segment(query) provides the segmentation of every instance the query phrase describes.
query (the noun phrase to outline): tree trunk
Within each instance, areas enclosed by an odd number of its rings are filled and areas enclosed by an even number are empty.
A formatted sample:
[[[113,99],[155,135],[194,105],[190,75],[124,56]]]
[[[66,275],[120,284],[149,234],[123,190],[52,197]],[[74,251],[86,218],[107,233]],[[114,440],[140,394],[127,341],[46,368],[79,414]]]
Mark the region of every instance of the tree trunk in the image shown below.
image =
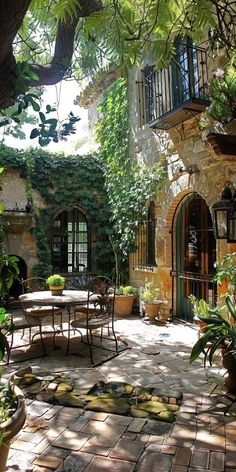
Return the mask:
[[[25,15],[30,4],[31,0],[0,0],[0,9],[1,13],[0,22],[0,42],[1,46],[0,53],[0,109],[5,109],[16,102],[17,94],[15,87],[15,83],[17,78],[15,57],[13,53],[12,44],[17,33],[23,21]],[[32,70],[36,72],[39,78],[37,81],[30,81],[26,84],[30,87],[41,85],[51,85],[57,83],[62,80],[66,72],[70,66],[73,53],[75,30],[80,18],[89,16],[95,12],[101,10],[102,6],[101,0],[81,0],[77,13],[73,19],[69,17],[64,21],[59,21],[57,31],[54,55],[50,64],[44,66],[36,64],[32,65]]]

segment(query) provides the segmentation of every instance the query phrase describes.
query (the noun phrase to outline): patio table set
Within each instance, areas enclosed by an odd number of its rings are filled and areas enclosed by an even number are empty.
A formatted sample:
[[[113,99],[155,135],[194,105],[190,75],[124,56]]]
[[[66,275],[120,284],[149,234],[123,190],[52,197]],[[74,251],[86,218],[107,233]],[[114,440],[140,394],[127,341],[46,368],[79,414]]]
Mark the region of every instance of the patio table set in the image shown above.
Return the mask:
[[[53,349],[61,348],[56,345],[56,337],[58,333],[67,334],[66,356],[70,354],[70,350],[71,332],[77,331],[80,335],[81,341],[86,343],[89,347],[90,356],[92,364],[94,364],[93,348],[94,342],[94,337],[98,336],[97,330],[99,329],[99,345],[97,342],[95,346],[114,351],[118,355],[118,347],[117,340],[114,328],[114,310],[115,290],[111,289],[113,281],[103,276],[89,277],[87,289],[79,290],[69,288],[77,284],[69,284],[67,289],[63,290],[62,295],[52,295],[51,291],[45,290],[38,290],[25,293],[19,296],[19,301],[22,307],[25,320],[14,320],[14,313],[12,320],[15,327],[14,331],[22,330],[25,336],[25,329],[29,329],[29,346],[33,343],[36,335],[40,336],[42,351],[42,355],[47,355],[44,339],[44,336],[49,333],[48,327],[52,327],[53,341]],[[109,348],[102,343],[105,338],[114,341],[114,349]],[[9,362],[10,353],[13,345],[14,332],[10,343],[10,350],[7,361]],[[59,326],[55,321],[59,314],[60,322]],[[32,328],[38,328],[36,332],[32,335]],[[63,317],[66,318],[66,323],[63,323]],[[104,333],[105,327],[107,331],[105,336]],[[43,319],[47,321],[43,325]]]

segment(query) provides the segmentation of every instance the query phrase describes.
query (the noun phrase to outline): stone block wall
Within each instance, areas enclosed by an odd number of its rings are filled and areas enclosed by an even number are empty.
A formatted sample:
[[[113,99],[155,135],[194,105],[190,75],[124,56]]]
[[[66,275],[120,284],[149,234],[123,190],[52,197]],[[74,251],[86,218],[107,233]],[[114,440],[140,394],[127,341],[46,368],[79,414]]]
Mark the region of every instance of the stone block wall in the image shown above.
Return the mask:
[[[130,278],[133,285],[143,285],[148,281],[155,282],[157,286],[161,288],[163,298],[168,301],[168,309],[171,310],[172,298],[176,296],[173,292],[171,272],[172,266],[172,260],[175,256],[171,238],[172,224],[176,208],[184,196],[196,191],[206,202],[209,207],[215,202],[219,200],[226,181],[236,182],[236,161],[234,156],[219,155],[207,140],[207,134],[211,131],[217,132],[216,128],[203,132],[199,128],[200,115],[191,118],[168,132],[150,128],[146,126],[139,127],[138,113],[139,103],[138,90],[134,85],[138,78],[138,70],[134,68],[130,73],[129,88],[131,129],[130,154],[132,158],[151,167],[161,156],[165,156],[168,173],[168,181],[163,189],[156,197],[156,261],[157,267],[153,271],[134,269],[130,264]],[[225,253],[230,252],[231,246],[225,240],[217,241],[217,260],[221,259]],[[223,132],[236,134],[236,124],[231,123],[224,127]]]

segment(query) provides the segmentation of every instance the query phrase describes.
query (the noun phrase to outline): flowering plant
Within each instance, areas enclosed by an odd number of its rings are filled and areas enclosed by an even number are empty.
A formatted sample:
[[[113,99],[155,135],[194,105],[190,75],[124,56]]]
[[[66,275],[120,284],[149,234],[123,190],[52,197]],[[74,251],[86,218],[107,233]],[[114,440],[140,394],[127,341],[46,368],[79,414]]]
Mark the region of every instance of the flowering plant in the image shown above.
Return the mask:
[[[202,129],[207,127],[210,123],[210,119],[224,123],[229,122],[236,118],[236,70],[233,64],[224,69],[220,68],[216,69],[213,73],[213,75],[209,85],[209,93],[211,102],[210,106],[206,110],[205,114],[200,121],[200,128]]]

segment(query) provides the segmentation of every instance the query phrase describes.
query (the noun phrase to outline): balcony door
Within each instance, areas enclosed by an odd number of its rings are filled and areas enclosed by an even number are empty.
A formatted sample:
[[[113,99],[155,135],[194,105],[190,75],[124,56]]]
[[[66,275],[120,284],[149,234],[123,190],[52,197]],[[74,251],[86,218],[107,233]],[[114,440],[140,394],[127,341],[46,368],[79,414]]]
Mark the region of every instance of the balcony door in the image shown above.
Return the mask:
[[[205,200],[200,197],[197,193],[192,193],[181,202],[178,209],[175,224],[175,256],[174,260],[175,264],[173,275],[175,277],[176,297],[176,315],[181,318],[190,321],[194,320],[189,295],[192,294],[199,298],[203,298],[212,305],[215,305],[216,295],[216,285],[212,282],[216,253],[216,244],[210,212]]]

